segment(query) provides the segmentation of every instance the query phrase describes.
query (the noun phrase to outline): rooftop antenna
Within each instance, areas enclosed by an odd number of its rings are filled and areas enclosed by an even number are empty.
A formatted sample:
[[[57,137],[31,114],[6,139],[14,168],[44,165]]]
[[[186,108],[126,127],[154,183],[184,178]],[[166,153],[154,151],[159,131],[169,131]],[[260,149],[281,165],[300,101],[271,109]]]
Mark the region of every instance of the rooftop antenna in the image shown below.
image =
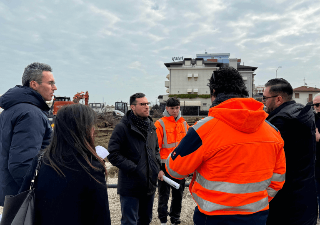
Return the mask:
[[[305,81],[305,77],[304,79],[304,85],[307,86],[307,83]]]

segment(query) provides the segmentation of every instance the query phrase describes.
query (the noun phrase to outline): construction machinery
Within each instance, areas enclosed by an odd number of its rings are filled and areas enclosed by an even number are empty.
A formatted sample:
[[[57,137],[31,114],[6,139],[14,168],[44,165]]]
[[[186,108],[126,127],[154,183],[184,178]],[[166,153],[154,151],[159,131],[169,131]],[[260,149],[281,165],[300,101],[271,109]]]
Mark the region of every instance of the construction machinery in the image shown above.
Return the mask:
[[[83,99],[84,99],[85,103],[85,105],[88,105],[89,98],[89,94],[87,90],[84,94],[84,92],[76,93],[73,98],[73,101],[70,100],[70,97],[58,97],[54,96],[53,105],[53,109],[52,114],[55,115],[56,115],[58,111],[62,106],[67,105],[79,103],[80,100]]]
[[[120,102],[115,102],[115,111],[114,109],[113,114],[114,116],[118,116],[122,117],[126,114],[128,110],[128,106],[126,102],[122,102],[122,101]]]
[[[59,111],[60,108],[66,105],[76,104],[80,102],[81,99],[84,99],[85,105],[88,105],[89,95],[88,91],[84,92],[79,92],[74,95],[73,100],[72,102],[70,99],[70,97],[68,97],[54,96],[53,103],[49,112],[49,121],[52,127],[54,126],[54,121],[58,111]]]

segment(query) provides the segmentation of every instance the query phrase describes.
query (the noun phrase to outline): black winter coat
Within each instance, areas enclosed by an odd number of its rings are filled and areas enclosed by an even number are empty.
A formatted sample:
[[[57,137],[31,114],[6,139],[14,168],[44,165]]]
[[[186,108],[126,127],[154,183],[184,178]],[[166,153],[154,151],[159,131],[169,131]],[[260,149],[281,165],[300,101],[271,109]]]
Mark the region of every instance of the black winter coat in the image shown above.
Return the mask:
[[[108,147],[109,154],[108,159],[111,164],[119,168],[118,181],[118,188],[117,190],[118,194],[125,196],[137,197],[145,195],[150,195],[155,192],[157,185],[157,179],[160,168],[161,162],[157,137],[156,130],[151,117],[149,117],[150,125],[148,131],[147,138],[135,127],[128,116],[131,111],[128,111],[126,115],[122,119],[119,124],[117,124],[111,136]]]
[[[320,142],[317,142],[316,145],[317,146],[316,149],[316,166],[315,173],[316,179],[317,179],[319,183],[320,181]],[[315,118],[316,128],[317,126],[319,133],[320,131],[320,113],[315,113]]]
[[[300,225],[312,225],[317,223],[318,206],[317,205],[317,197],[315,183],[315,149],[316,145],[315,136],[315,128],[314,115],[310,106],[305,106],[291,101],[283,104],[270,113],[267,120],[278,128],[284,141],[284,147],[286,158],[286,178],[284,186],[270,203],[269,214],[267,224],[274,225],[291,225],[295,224]]]
[[[20,188],[24,177],[33,159],[41,149],[45,148],[49,144],[51,136],[51,128],[46,114],[49,108],[40,94],[29,87],[21,86],[17,86],[10,89],[0,97],[0,105],[4,110],[0,115],[0,200],[0,204],[2,207],[5,195],[16,195]]]
[[[96,180],[95,180],[80,166],[78,162],[69,160],[68,166],[70,169],[59,167],[65,175],[65,177],[60,176],[53,168],[43,163],[42,164],[35,185],[35,225],[111,225],[107,188],[104,174],[104,170],[102,166],[94,157],[91,162],[94,166],[102,169],[98,171],[93,170],[91,167],[87,166],[90,173]],[[37,164],[38,157],[35,157],[31,166],[25,178],[22,186],[20,192],[28,190]],[[83,165],[88,165],[83,158],[81,161],[81,156],[78,156]]]

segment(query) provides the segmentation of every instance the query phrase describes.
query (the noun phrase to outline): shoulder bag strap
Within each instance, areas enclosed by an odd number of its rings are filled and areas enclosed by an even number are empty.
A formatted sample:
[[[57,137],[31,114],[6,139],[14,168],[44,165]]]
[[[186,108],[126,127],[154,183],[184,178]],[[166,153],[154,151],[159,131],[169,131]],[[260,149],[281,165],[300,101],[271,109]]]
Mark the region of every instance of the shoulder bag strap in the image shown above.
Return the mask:
[[[34,188],[35,179],[37,178],[41,165],[43,156],[44,154],[44,152],[43,152],[39,155],[37,165],[34,173],[33,178],[31,181],[30,190]]]

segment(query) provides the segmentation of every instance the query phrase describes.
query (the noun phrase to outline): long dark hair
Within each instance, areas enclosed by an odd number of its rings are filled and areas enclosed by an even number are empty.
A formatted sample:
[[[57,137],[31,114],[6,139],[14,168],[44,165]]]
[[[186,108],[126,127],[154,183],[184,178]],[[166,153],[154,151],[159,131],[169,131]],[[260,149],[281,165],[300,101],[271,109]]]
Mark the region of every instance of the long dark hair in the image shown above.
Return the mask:
[[[44,163],[50,166],[60,175],[65,176],[60,167],[65,167],[71,169],[70,162],[76,160],[80,165],[91,177],[97,181],[89,172],[90,167],[97,171],[102,169],[92,165],[92,157],[96,158],[104,168],[105,174],[107,177],[107,173],[103,159],[100,158],[95,151],[94,138],[92,134],[92,129],[96,122],[96,114],[90,107],[80,104],[73,104],[62,107],[58,112],[55,121],[52,141],[44,153]],[[84,164],[82,158],[86,161],[87,165]]]

